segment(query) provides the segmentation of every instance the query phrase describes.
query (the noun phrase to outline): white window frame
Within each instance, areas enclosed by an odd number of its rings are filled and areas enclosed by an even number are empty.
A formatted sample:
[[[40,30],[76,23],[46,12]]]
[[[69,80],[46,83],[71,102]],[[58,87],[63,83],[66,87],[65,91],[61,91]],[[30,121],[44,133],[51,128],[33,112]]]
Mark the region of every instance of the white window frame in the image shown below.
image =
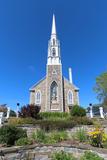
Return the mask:
[[[37,92],[36,90],[35,97],[35,104],[41,104],[41,96],[41,91],[39,89]],[[39,93],[40,95],[39,94],[40,97],[38,100],[37,97],[38,99],[38,95]]]
[[[74,103],[73,94],[72,90],[69,90],[67,96],[67,101],[69,105],[75,104]],[[69,99],[69,95],[71,92],[72,96],[72,100]]]

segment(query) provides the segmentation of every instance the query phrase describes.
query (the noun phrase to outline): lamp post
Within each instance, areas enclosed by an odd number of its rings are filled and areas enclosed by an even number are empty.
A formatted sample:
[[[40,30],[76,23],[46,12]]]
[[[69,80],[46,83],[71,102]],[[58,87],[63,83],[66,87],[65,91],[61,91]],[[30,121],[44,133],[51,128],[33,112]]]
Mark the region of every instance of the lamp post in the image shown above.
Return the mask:
[[[93,114],[92,107],[92,103],[89,104],[90,108],[90,117],[93,118]]]
[[[18,119],[18,112],[20,104],[21,103],[17,103],[17,111],[16,116]]]
[[[99,107],[100,114],[101,118],[105,119],[104,118],[104,114],[103,107]]]

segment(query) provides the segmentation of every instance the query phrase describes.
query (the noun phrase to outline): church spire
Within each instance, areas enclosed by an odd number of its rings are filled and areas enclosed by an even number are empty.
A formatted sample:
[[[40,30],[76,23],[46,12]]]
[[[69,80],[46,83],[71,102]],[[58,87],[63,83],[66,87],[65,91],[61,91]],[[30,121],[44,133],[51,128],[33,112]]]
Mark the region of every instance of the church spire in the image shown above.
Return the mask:
[[[55,19],[55,15],[53,13],[53,18],[52,25],[52,29],[51,36],[54,35],[56,35],[56,26]]]
[[[50,65],[61,65],[60,49],[60,43],[58,39],[57,40],[56,29],[55,16],[53,13],[52,27],[51,37],[49,41],[48,48],[48,55],[47,64]]]

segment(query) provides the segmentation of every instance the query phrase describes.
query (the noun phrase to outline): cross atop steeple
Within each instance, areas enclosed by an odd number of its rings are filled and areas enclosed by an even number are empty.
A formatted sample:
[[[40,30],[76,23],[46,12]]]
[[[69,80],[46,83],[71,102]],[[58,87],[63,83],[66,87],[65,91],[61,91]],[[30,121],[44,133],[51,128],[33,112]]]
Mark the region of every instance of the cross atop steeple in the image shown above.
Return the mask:
[[[53,18],[52,25],[52,29],[51,36],[54,35],[56,35],[56,26],[55,19],[55,15],[53,13]]]

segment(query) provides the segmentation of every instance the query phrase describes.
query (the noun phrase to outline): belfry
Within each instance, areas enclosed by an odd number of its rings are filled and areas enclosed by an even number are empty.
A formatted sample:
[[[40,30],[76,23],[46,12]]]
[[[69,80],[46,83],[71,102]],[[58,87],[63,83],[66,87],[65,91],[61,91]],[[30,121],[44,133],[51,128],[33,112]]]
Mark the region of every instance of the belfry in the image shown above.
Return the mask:
[[[60,49],[60,43],[57,37],[56,26],[55,19],[55,15],[53,15],[52,26],[52,30],[50,39],[48,45],[47,68],[46,66],[46,77],[42,79],[30,88],[30,104],[32,104],[39,105],[41,109],[41,112],[47,112],[45,111],[52,112],[69,112],[70,108],[75,104],[79,104],[79,89],[73,84],[72,79],[72,71],[70,67],[69,70],[69,80],[66,79],[62,74],[62,67]]]

